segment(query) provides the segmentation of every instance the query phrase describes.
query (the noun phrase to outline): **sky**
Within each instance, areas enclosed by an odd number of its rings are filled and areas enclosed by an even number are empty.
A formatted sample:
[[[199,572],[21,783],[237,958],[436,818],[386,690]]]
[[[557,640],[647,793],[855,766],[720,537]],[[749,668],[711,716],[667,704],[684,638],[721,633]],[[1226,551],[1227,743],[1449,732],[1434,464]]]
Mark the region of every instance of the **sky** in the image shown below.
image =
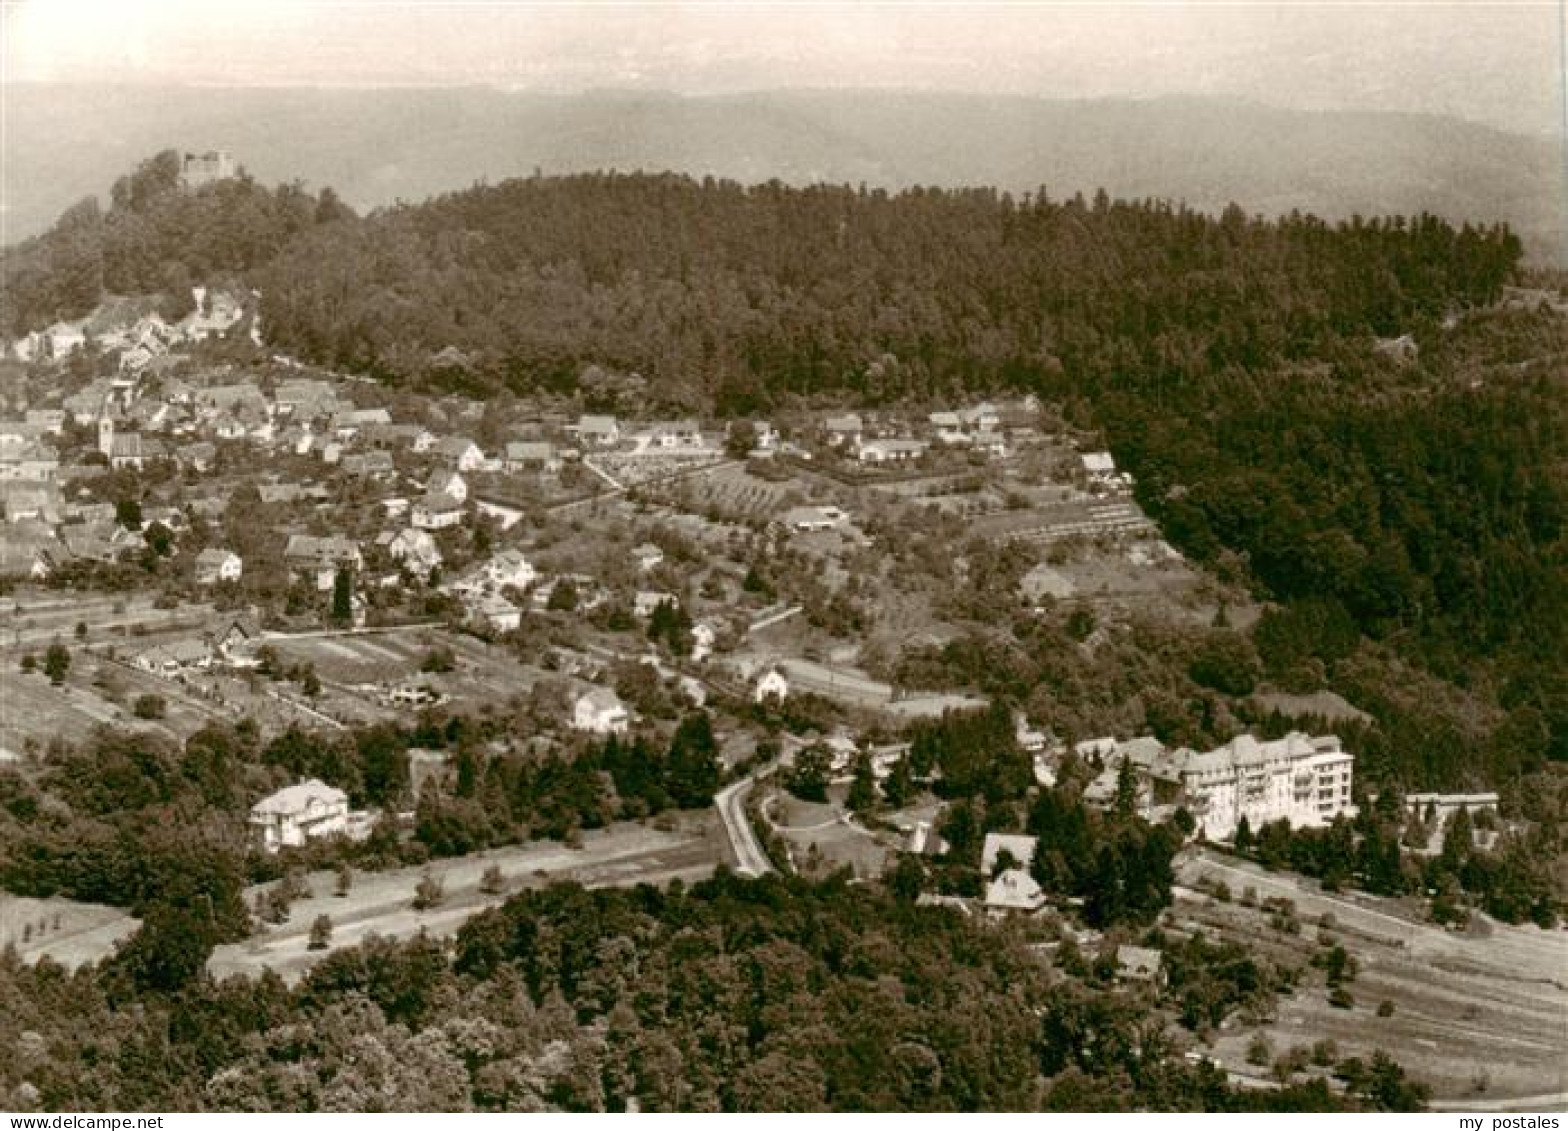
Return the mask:
[[[1073,97],[1229,96],[1293,108],[1401,110],[1455,115],[1518,132],[1561,136],[1564,118],[1562,0],[1413,2],[1243,2],[1239,0],[1041,3],[755,3],[509,2],[505,0],[2,0],[4,82],[118,82],[279,86],[488,85],[557,92],[620,87],[698,95],[762,89],[876,87]]]

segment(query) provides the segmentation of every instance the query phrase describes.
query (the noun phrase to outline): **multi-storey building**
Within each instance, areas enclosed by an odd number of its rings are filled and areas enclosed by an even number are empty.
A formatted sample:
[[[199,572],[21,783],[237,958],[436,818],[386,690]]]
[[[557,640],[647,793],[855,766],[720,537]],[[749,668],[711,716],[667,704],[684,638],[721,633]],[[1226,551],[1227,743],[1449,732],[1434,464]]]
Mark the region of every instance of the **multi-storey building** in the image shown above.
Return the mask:
[[[1334,736],[1313,737],[1295,731],[1279,739],[1262,741],[1246,734],[1215,750],[1168,749],[1152,737],[1123,742],[1107,739],[1078,744],[1079,757],[1098,759],[1104,771],[1084,792],[1086,801],[1108,807],[1117,793],[1119,769],[1124,761],[1132,762],[1136,782],[1135,803],[1143,814],[1153,820],[1185,806],[1209,839],[1228,840],[1244,816],[1253,830],[1281,818],[1294,827],[1320,827],[1355,811],[1352,799],[1353,757]]]
[[[1294,827],[1326,826],[1341,814],[1353,815],[1352,791],[1353,759],[1335,736],[1313,737],[1294,731],[1277,740],[1261,741],[1246,734],[1215,750],[1203,753],[1187,750],[1174,751],[1167,767],[1156,761],[1155,776],[1168,779],[1172,769],[1184,803],[1209,839],[1229,839],[1244,816],[1253,829],[1282,818]]]

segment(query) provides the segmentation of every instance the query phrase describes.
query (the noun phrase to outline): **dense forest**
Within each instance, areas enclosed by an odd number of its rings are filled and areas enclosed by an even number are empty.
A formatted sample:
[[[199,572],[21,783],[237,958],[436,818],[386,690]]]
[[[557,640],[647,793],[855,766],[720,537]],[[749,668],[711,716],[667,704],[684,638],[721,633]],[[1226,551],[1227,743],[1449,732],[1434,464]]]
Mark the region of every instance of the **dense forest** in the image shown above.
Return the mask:
[[[721,775],[709,716],[695,711],[682,719],[664,750],[645,737],[534,750],[521,740],[505,753],[484,752],[487,743],[539,725],[534,717],[428,718],[413,727],[374,726],[350,733],[289,730],[263,743],[252,724],[208,726],[179,746],[144,730],[104,730],[81,746],[58,744],[46,753],[37,775],[0,771],[0,886],[11,892],[44,898],[55,895],[125,907],[155,922],[162,914],[187,920],[184,933],[205,944],[242,937],[249,925],[241,888],[283,876],[279,858],[262,853],[247,834],[246,815],[256,798],[292,782],[314,777],[346,791],[354,805],[392,811],[411,806],[409,748],[444,751],[450,761],[451,791],[424,790],[418,798],[412,839],[400,838],[391,819],[380,822],[365,842],[314,844],[287,865],[389,867],[540,838],[572,839],[616,820],[647,818],[667,810],[710,806]]]
[[[69,208],[48,232],[4,250],[0,260],[0,336],[15,337],[59,319],[82,318],[107,295],[162,295],[165,316],[178,317],[190,311],[190,287],[220,279],[241,279],[276,256],[289,241],[313,225],[353,216],[329,188],[313,195],[297,184],[268,189],[244,174],[188,193],[180,190],[181,157],[173,149],[159,153],[113,184],[108,209],[92,196]]]
[[[1065,981],[1016,937],[942,908],[920,908],[878,887],[786,880],[742,881],[723,875],[693,887],[590,892],[567,884],[524,894],[464,925],[453,946],[422,936],[399,944],[379,939],[330,956],[293,989],[276,978],[186,981],[179,989],[144,988],[135,980],[135,949],[73,976],[48,960],[30,968],[0,955],[0,1042],[18,1053],[0,1064],[0,1101],[13,1110],[788,1110],[1335,1110],[1420,1108],[1424,1097],[1385,1056],[1334,1064],[1343,1095],[1318,1076],[1273,1092],[1232,1089],[1219,1069],[1182,1059],[1180,1030],[1169,1030],[1162,1016],[1197,1029],[1289,986],[1290,977],[1199,938],[1182,945],[1165,1002],[1143,992],[1118,992],[1092,967]]]
[[[617,174],[513,180],[355,218],[330,195],[236,181],[178,193],[166,154],[117,185],[107,214],[84,203],[50,233],[5,254],[8,328],[87,308],[100,290],[157,289],[202,272],[242,271],[261,288],[264,330],[273,344],[314,360],[424,387],[601,394],[578,380],[588,366],[645,377],[647,394],[625,409],[689,408],[736,416],[796,403],[930,404],[1001,390],[1029,390],[1062,405],[1070,422],[1100,429],[1166,536],[1189,556],[1278,604],[1256,642],[1271,681],[1306,691],[1327,682],[1382,719],[1383,681],[1360,679],[1352,661],[1361,634],[1472,696],[1527,759],[1568,759],[1568,625],[1567,326],[1553,314],[1485,309],[1517,271],[1520,243],[1504,226],[1457,226],[1434,217],[1359,219],[1334,225],[1298,213],[1270,222],[1230,208],[1217,218],[1163,202],[1006,195],[989,189],[882,191]],[[1380,349],[1378,341],[1409,334],[1410,349]],[[1447,784],[1466,775],[1446,772],[1410,784]]]

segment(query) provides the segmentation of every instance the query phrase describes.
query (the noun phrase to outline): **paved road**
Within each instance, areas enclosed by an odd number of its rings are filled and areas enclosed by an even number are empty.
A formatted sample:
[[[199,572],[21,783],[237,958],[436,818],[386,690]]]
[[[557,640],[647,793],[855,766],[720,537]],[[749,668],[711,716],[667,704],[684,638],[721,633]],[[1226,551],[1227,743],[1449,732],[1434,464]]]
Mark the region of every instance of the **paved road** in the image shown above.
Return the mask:
[[[748,776],[721,790],[715,797],[715,805],[737,859],[737,872],[743,876],[756,877],[771,873],[775,870],[758,840],[745,811],[745,802],[756,782],[755,776]]]

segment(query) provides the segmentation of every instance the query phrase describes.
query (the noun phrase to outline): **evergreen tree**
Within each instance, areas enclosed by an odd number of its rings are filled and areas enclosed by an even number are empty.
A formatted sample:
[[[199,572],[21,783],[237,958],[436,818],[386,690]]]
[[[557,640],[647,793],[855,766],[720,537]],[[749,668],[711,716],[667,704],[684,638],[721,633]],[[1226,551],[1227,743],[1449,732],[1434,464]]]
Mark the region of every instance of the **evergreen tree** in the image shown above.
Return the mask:
[[[334,578],[331,611],[332,618],[339,623],[347,623],[352,620],[353,610],[353,581],[352,570],[346,565],[339,565]]]
[[[1131,758],[1124,756],[1118,768],[1114,806],[1114,812],[1119,819],[1126,820],[1136,815],[1138,796],[1138,781],[1135,767]]]
[[[46,650],[43,663],[43,671],[53,685],[58,686],[62,685],[71,666],[71,657],[67,648],[59,642],[53,642]]]
[[[877,805],[878,797],[877,786],[869,753],[861,752],[856,758],[852,783],[847,798],[847,804],[851,811],[862,814],[870,812]]]
[[[679,808],[700,808],[711,804],[720,779],[717,743],[712,732],[711,720],[706,712],[698,711],[689,714],[682,719],[672,739],[667,759],[666,783],[669,794]]]
[[[915,796],[915,787],[912,777],[908,755],[904,754],[895,760],[886,779],[883,783],[883,793],[889,805],[895,809],[902,808]]]

